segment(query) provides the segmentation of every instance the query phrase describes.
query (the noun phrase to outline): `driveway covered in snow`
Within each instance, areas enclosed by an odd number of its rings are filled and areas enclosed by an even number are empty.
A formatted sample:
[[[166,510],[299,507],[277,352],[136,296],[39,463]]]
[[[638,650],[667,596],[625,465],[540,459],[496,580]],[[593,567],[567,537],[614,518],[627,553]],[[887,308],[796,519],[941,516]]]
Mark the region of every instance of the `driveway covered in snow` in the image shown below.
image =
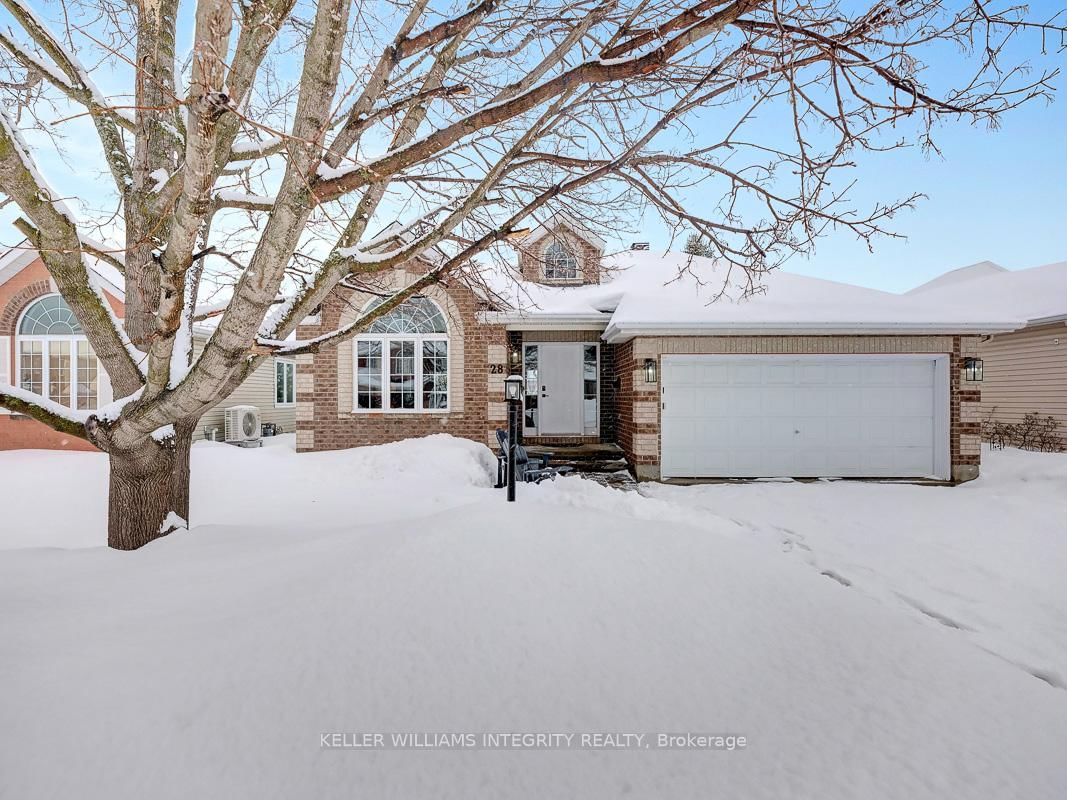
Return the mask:
[[[4,531],[0,569],[0,774],[11,797],[577,797],[1062,798],[1067,788],[1062,743],[1067,735],[1067,595],[1064,588],[1067,458],[1008,452],[988,455],[983,479],[956,489],[856,483],[766,483],[679,488],[647,485],[626,494],[575,477],[522,492],[511,507],[489,486],[490,453],[466,441],[435,437],[359,451],[297,455],[284,443],[258,451],[206,444],[194,448],[193,528],[130,554],[104,549],[104,457],[86,454],[0,453],[0,501],[19,521]],[[571,749],[525,752],[468,748],[324,750],[320,737],[329,732],[438,733],[719,733],[745,736],[744,749]]]

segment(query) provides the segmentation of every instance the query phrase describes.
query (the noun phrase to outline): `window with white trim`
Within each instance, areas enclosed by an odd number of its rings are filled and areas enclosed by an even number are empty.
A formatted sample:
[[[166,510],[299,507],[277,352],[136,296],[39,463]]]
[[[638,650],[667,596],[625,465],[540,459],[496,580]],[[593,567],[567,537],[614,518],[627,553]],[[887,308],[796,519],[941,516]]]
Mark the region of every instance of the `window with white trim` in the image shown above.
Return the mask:
[[[290,406],[295,404],[295,378],[296,366],[295,361],[275,359],[275,378],[276,384],[275,403],[276,407]]]
[[[578,261],[572,252],[560,241],[555,241],[544,251],[545,280],[576,280],[578,276]]]
[[[99,368],[97,360],[75,315],[59,294],[45,296],[32,303],[23,313],[17,332],[18,377],[20,388],[45,397],[61,405],[81,410],[92,410],[97,408],[99,397]]]
[[[355,364],[354,411],[434,412],[447,411],[449,406],[448,366],[449,362],[448,326],[443,314],[436,304],[424,297],[414,297],[379,318],[355,340],[354,355]],[[364,311],[370,310],[384,301],[374,299]]]

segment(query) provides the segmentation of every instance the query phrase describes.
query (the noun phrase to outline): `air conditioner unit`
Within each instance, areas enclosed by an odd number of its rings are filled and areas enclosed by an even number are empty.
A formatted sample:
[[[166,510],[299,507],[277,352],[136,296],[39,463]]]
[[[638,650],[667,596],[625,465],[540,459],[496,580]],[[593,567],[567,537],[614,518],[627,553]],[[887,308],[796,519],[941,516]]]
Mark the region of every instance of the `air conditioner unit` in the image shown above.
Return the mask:
[[[226,408],[224,412],[224,440],[231,443],[258,442],[260,438],[260,415],[258,407],[249,405],[240,405]]]

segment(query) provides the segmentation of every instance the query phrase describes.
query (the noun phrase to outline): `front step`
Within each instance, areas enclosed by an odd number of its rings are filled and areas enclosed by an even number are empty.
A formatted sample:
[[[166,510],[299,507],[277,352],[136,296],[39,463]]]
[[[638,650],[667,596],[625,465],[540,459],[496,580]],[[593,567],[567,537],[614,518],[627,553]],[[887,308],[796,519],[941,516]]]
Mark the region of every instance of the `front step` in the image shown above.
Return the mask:
[[[553,467],[571,467],[573,472],[594,480],[605,485],[626,487],[631,485],[637,486],[630,473],[628,463],[620,447],[611,443],[600,443],[563,446],[541,445],[529,445],[525,448],[532,457],[543,454],[550,454],[549,465]]]

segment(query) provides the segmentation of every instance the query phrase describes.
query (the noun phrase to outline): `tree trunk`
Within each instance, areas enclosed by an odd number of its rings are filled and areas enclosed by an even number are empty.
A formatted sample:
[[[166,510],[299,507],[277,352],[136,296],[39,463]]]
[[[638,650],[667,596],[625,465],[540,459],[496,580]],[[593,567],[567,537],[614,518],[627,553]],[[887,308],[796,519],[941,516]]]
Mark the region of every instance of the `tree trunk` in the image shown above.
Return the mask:
[[[193,419],[181,421],[175,424],[175,444],[174,461],[170,485],[171,509],[183,519],[188,527],[190,502],[190,453],[193,435],[199,423],[199,417]]]
[[[163,444],[151,441],[135,450],[114,450],[109,452],[110,470],[108,532],[108,547],[123,550],[134,550],[179,528],[186,527],[189,513],[190,453],[192,434],[196,424],[195,420],[175,424],[175,438]]]

